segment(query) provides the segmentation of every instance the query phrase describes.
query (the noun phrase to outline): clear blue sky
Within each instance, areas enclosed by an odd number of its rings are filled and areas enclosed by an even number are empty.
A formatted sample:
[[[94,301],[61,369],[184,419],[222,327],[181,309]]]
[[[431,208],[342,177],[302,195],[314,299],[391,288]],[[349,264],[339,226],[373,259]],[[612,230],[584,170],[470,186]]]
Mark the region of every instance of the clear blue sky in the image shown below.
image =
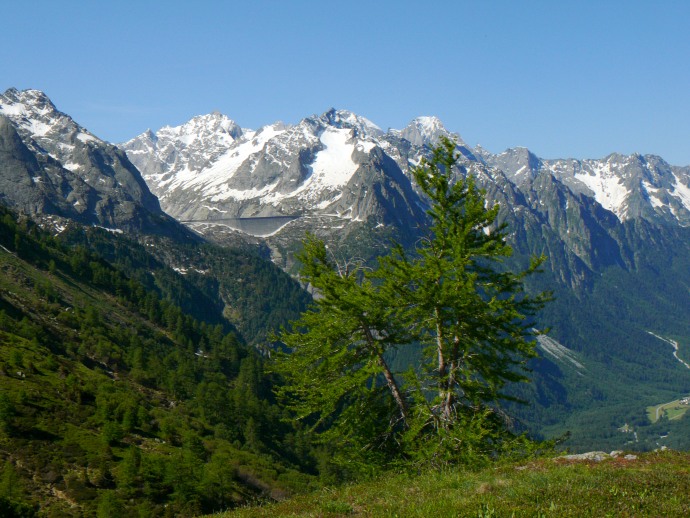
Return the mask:
[[[280,120],[290,123],[332,107],[349,109],[385,128],[401,128],[417,115],[435,115],[472,145],[479,143],[494,153],[513,146],[526,146],[542,157],[598,158],[615,151],[659,154],[675,165],[690,165],[690,1],[440,1],[296,1],[85,1],[34,0],[2,2],[0,41],[0,92],[10,87],[42,89],[58,107],[100,137],[118,143],[151,128],[180,124],[195,115],[220,110],[244,127],[255,128]]]

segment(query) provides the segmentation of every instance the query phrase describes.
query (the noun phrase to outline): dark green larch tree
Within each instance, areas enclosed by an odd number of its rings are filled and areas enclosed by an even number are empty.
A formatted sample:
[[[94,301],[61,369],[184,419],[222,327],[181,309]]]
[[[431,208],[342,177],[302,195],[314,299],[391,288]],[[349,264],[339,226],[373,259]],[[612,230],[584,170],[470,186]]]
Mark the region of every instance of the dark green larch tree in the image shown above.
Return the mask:
[[[279,355],[274,368],[287,380],[280,390],[299,418],[309,419],[328,441],[368,438],[370,442],[354,443],[363,451],[381,434],[390,439],[398,455],[407,458],[422,454],[452,459],[463,457],[462,449],[475,448],[483,440],[488,450],[498,449],[499,435],[508,428],[495,411],[497,401],[509,397],[502,391],[507,383],[526,381],[526,362],[535,355],[535,332],[532,317],[549,298],[549,293],[527,294],[523,284],[525,277],[536,271],[545,258],[534,258],[526,269],[514,272],[502,262],[513,253],[506,241],[505,227],[497,223],[498,205],[490,206],[472,176],[459,169],[456,143],[444,137],[430,156],[411,172],[430,205],[428,230],[415,249],[407,252],[399,245],[373,269],[336,263],[322,242],[308,235],[301,258],[303,279],[314,287],[318,297],[313,307],[279,337],[289,352]],[[423,363],[404,376],[395,375],[388,366],[386,352],[399,347],[424,347]]]
[[[409,411],[407,397],[387,362],[385,354],[392,348],[410,341],[406,329],[395,322],[391,305],[380,299],[379,291],[369,278],[369,271],[357,260],[341,265],[332,256],[323,242],[308,234],[299,258],[303,265],[302,279],[316,291],[316,299],[312,308],[302,314],[300,319],[292,324],[292,332],[284,331],[279,338],[289,352],[277,355],[272,367],[287,380],[278,391],[299,418],[308,423],[325,444],[340,444],[377,456],[388,450],[395,431],[405,429]]]
[[[476,422],[477,415],[496,417],[489,406],[501,399],[510,399],[502,390],[508,382],[527,381],[525,365],[528,359],[535,356],[535,326],[531,317],[549,300],[549,293],[526,294],[523,282],[525,277],[537,271],[545,257],[533,258],[526,269],[515,272],[503,266],[503,261],[512,255],[512,248],[506,243],[506,226],[497,223],[499,205],[489,206],[482,190],[478,189],[472,176],[463,173],[457,166],[459,156],[454,141],[443,137],[430,158],[425,159],[412,171],[417,184],[430,201],[428,231],[411,254],[398,247],[382,261],[377,275],[381,280],[385,298],[397,306],[397,318],[407,323],[411,331],[426,348],[424,369],[420,369],[417,383],[424,395],[418,407],[418,426],[441,438],[458,433],[463,434],[467,422]],[[447,440],[445,444],[461,444],[462,441]]]

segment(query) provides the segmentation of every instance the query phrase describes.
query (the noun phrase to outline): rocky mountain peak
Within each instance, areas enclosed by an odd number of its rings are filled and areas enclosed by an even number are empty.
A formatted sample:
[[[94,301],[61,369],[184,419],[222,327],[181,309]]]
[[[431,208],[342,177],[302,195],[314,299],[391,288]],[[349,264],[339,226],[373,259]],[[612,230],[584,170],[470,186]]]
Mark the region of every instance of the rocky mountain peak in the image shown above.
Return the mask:
[[[338,128],[347,128],[354,129],[358,137],[365,138],[376,138],[382,136],[384,133],[381,128],[368,119],[347,110],[337,110],[334,108],[329,108],[320,118],[326,125]]]
[[[483,158],[494,167],[503,171],[510,180],[519,185],[527,179],[532,178],[536,175],[542,166],[541,159],[534,154],[528,149],[524,147],[518,147],[514,148],[510,148],[497,155],[493,155],[485,152]]]
[[[141,175],[122,150],[98,138],[56,108],[46,94],[37,90],[19,90],[11,88],[0,96],[0,115],[4,123],[3,157],[0,161],[0,192],[6,204],[33,215],[49,214],[74,219],[83,223],[144,232],[174,234],[188,234],[162,212],[157,199],[150,191]]]
[[[15,88],[10,88],[2,95],[5,106],[14,106],[17,111],[22,109],[26,112],[36,112],[44,114],[58,111],[47,95],[41,91],[33,89],[19,90]]]
[[[8,117],[16,126],[19,132],[23,137],[32,139],[38,146],[31,143],[27,144],[38,151],[46,151],[55,158],[66,159],[69,149],[61,149],[50,145],[54,142],[67,140],[70,145],[76,140],[86,144],[90,141],[104,142],[77,124],[72,118],[58,110],[46,94],[38,90],[29,89],[20,91],[14,88],[9,88],[4,94],[0,95],[0,113]]]
[[[153,131],[149,128],[142,134],[142,135],[149,140],[154,141],[158,140],[157,139],[157,137]]]
[[[535,179],[540,175],[549,175],[560,182],[576,195],[584,195],[594,199],[605,209],[611,212],[621,221],[641,218],[650,221],[686,225],[690,224],[690,190],[687,186],[690,179],[687,169],[673,167],[659,157],[651,155],[613,153],[601,159],[541,159],[525,148],[511,148],[497,155],[481,150],[480,156],[487,165],[502,170],[511,181],[520,187],[532,189]]]
[[[434,116],[421,116],[412,120],[404,129],[400,131],[400,135],[411,143],[416,146],[432,146],[436,144],[441,136],[445,136],[451,138],[456,137],[458,144],[464,146],[464,142],[457,136],[448,131],[440,120]]]
[[[575,200],[584,195],[620,221],[637,218],[686,224],[690,223],[690,170],[671,167],[660,159],[638,155],[613,155],[601,160],[543,160],[525,147],[512,148],[496,155],[478,146],[473,151],[455,134],[447,130],[439,118],[431,116],[416,117],[405,129],[383,131],[368,119],[349,111],[330,108],[320,115],[307,117],[295,125],[274,124],[232,135],[233,122],[217,112],[198,117],[176,128],[164,128],[156,133],[157,143],[148,136],[146,145],[131,142],[124,145],[130,158],[142,171],[150,186],[160,197],[166,211],[185,221],[203,221],[301,214],[327,214],[350,221],[365,219],[377,210],[374,200],[383,182],[395,177],[397,184],[416,165],[442,135],[454,139],[462,156],[462,170],[474,175],[491,192],[506,191],[506,198],[531,200],[529,204],[539,205],[538,194],[544,185],[564,190],[559,199],[579,203]],[[407,200],[406,205],[417,201]]]
[[[187,144],[210,137],[223,138],[230,143],[242,136],[243,132],[242,128],[232,120],[226,116],[216,111],[209,114],[197,116],[179,126],[172,127],[166,126],[160,129],[155,135],[159,138],[176,138]]]

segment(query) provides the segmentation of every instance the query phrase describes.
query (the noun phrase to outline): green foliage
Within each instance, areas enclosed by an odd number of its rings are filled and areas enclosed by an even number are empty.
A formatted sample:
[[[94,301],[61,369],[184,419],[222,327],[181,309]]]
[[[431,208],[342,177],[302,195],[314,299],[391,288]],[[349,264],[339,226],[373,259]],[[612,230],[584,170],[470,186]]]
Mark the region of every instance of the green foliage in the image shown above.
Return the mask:
[[[512,387],[511,393],[532,404],[511,406],[509,412],[526,426],[545,437],[558,437],[569,431],[571,436],[561,445],[575,451],[630,449],[645,451],[665,446],[683,449],[690,449],[690,430],[681,419],[667,422],[665,429],[652,424],[645,415],[644,409],[690,395],[690,377],[687,370],[673,355],[673,346],[649,333],[679,342],[681,359],[690,342],[690,323],[686,314],[690,304],[690,292],[687,288],[690,269],[690,243],[688,229],[667,229],[654,229],[655,246],[640,248],[636,255],[636,268],[627,270],[611,267],[598,272],[596,284],[579,292],[559,285],[549,272],[532,279],[555,287],[556,303],[547,305],[540,315],[552,328],[550,335],[573,352],[583,368],[576,368],[567,361],[560,361],[545,352],[544,358],[529,364],[534,371],[535,385]],[[620,431],[627,423],[629,432]]]
[[[535,356],[534,323],[531,317],[551,298],[547,292],[534,296],[524,293],[524,278],[537,271],[545,257],[533,258],[528,269],[516,273],[501,267],[502,260],[513,254],[506,242],[505,226],[496,225],[498,206],[487,208],[484,193],[477,188],[471,175],[462,176],[455,168],[458,157],[455,142],[443,137],[429,160],[424,160],[413,172],[416,181],[431,202],[429,235],[420,241],[412,258],[398,246],[390,256],[382,258],[382,266],[377,274],[390,300],[394,300],[397,319],[408,323],[414,335],[425,347],[425,369],[417,373],[417,421],[405,439],[414,443],[411,452],[423,451],[422,460],[458,458],[476,449],[480,455],[497,450],[508,427],[490,405],[509,397],[502,389],[506,384],[528,380],[524,373],[527,360]],[[431,444],[439,450],[433,454],[427,450]],[[432,389],[437,393],[432,399],[428,395]]]
[[[144,516],[191,515],[237,505],[272,491],[302,490],[311,484],[313,477],[297,474],[297,469],[314,466],[310,444],[298,446],[291,437],[295,432],[272,400],[272,380],[263,373],[264,358],[254,349],[244,345],[231,326],[210,315],[209,322],[194,317],[175,304],[174,291],[159,290],[136,268],[126,269],[128,250],[135,250],[136,262],[154,266],[155,277],[165,278],[165,267],[129,243],[117,245],[120,236],[72,227],[60,241],[40,231],[29,220],[21,220],[0,210],[0,260],[0,461],[7,462],[0,480],[0,508],[33,513],[32,501],[54,515],[74,514],[116,516],[134,513]],[[96,235],[101,248],[118,251],[118,261],[107,261],[88,240],[70,240],[79,232]],[[51,485],[75,502],[78,508],[68,508],[62,499],[51,496]]]
[[[104,491],[101,495],[99,499],[96,516],[99,518],[114,518],[122,515],[124,511],[125,507],[123,503],[116,495],[113,491]]]
[[[549,298],[548,292],[530,296],[523,289],[523,279],[537,270],[544,258],[534,259],[528,269],[516,273],[499,268],[501,260],[513,253],[505,241],[505,228],[495,225],[498,207],[487,208],[483,193],[475,187],[473,177],[458,175],[456,145],[446,138],[412,174],[431,203],[429,233],[409,258],[400,245],[380,260],[378,268],[368,269],[357,261],[338,262],[323,243],[310,235],[304,240],[302,280],[313,287],[318,295],[315,305],[279,337],[288,352],[278,355],[273,367],[287,382],[277,390],[298,418],[305,421],[332,453],[335,461],[357,472],[395,461],[413,459],[418,462],[442,464],[495,456],[517,439],[493,405],[509,397],[502,389],[508,383],[527,380],[524,371],[527,360],[534,356],[534,323],[529,319]],[[392,372],[386,357],[397,348],[426,348],[422,366],[403,377]]]
[[[223,327],[225,332],[232,328],[237,329],[248,343],[263,344],[270,333],[289,320],[297,317],[309,302],[309,295],[292,279],[273,264],[258,256],[254,250],[223,248],[209,243],[182,244],[162,238],[148,237],[147,247],[120,236],[116,239],[106,231],[96,228],[85,230],[70,226],[61,236],[61,240],[80,251],[90,250],[124,271],[143,288],[198,320]],[[180,315],[166,307],[157,306],[150,297],[145,303],[145,313],[151,320],[162,321],[172,330],[182,331],[186,323],[180,321]],[[83,254],[71,260],[98,270],[93,260]],[[113,283],[106,271],[99,270],[93,280]],[[127,290],[127,286],[119,285],[115,291]],[[166,264],[177,267],[181,274]]]
[[[8,459],[3,467],[0,479],[0,496],[11,501],[19,499],[22,495],[22,490],[21,481],[13,464]]]
[[[669,452],[646,454],[635,460],[610,459],[599,462],[571,462],[556,458],[540,458],[527,461],[494,464],[479,470],[470,470],[459,467],[427,470],[413,474],[388,473],[374,480],[316,492],[271,505],[250,507],[216,515],[221,518],[333,515],[455,517],[519,516],[538,517],[625,516],[686,516],[690,511],[687,493],[690,488],[690,479],[687,474],[688,453]]]
[[[14,502],[0,496],[0,515],[9,518],[32,518],[37,515],[35,508],[28,504],[20,502]]]
[[[12,420],[15,414],[15,406],[8,395],[9,394],[4,393],[0,393],[0,433],[4,433],[7,434],[11,432],[12,426]]]
[[[0,516],[14,517],[19,518],[26,518],[35,516],[35,509],[25,501],[25,491],[23,487],[22,481],[14,465],[8,459],[2,468],[0,475]]]
[[[379,301],[376,288],[365,276],[360,264],[339,265],[330,257],[324,243],[309,235],[299,258],[304,265],[303,280],[317,289],[320,295],[312,309],[304,313],[299,321],[292,323],[297,332],[282,332],[280,339],[290,353],[275,353],[278,359],[272,367],[289,382],[277,389],[282,399],[290,404],[298,419],[306,420],[320,437],[320,441],[336,452],[335,460],[348,463],[350,470],[357,471],[355,459],[349,452],[358,451],[369,459],[363,465],[381,460],[390,448],[391,430],[398,428],[404,421],[407,410],[405,399],[384,358],[386,351],[403,341],[402,332],[391,319],[391,312]],[[379,379],[386,379],[382,387]]]

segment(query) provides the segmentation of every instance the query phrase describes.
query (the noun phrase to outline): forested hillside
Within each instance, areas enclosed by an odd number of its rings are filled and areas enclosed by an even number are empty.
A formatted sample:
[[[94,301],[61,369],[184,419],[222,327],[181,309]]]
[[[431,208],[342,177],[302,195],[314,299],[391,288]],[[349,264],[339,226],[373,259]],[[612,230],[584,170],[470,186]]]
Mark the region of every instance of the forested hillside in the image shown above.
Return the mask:
[[[155,236],[139,236],[133,239],[98,228],[70,224],[59,235],[60,241],[72,247],[92,250],[165,299],[173,303],[198,320],[213,324],[221,324],[235,328],[246,343],[264,347],[271,333],[297,316],[308,304],[311,298],[296,281],[259,255],[260,251],[247,245],[240,247],[221,247],[210,243],[181,241]]]
[[[188,515],[231,506],[257,497],[283,494],[309,485],[315,462],[296,430],[282,420],[285,413],[273,403],[270,378],[263,373],[264,359],[243,341],[206,298],[194,296],[212,288],[193,282],[164,267],[142,249],[119,240],[119,236],[75,227],[58,239],[40,230],[32,221],[2,209],[0,216],[0,476],[0,506],[28,516],[38,510],[46,516],[77,515],[121,516],[132,512],[142,515]],[[221,254],[211,248],[207,260],[218,266]],[[197,304],[196,318],[180,308]],[[227,261],[227,268],[243,269],[243,263]]]
[[[627,223],[625,227],[630,235],[637,233],[646,235],[650,246],[637,248],[634,258],[635,264],[625,268],[611,266],[597,270],[595,280],[575,290],[559,285],[551,271],[532,279],[538,286],[555,288],[555,302],[545,307],[541,314],[541,322],[552,327],[549,336],[568,348],[579,365],[542,349],[542,359],[532,363],[534,385],[517,387],[520,394],[530,404],[511,407],[511,413],[530,423],[540,423],[541,432],[548,436],[558,436],[570,431],[570,437],[563,445],[578,451],[627,448],[638,450],[649,450],[663,446],[690,449],[690,429],[687,415],[651,423],[646,407],[675,400],[690,394],[690,371],[679,359],[687,360],[690,338],[687,311],[690,306],[690,244],[688,229]],[[679,349],[676,357],[671,341],[677,342]]]

